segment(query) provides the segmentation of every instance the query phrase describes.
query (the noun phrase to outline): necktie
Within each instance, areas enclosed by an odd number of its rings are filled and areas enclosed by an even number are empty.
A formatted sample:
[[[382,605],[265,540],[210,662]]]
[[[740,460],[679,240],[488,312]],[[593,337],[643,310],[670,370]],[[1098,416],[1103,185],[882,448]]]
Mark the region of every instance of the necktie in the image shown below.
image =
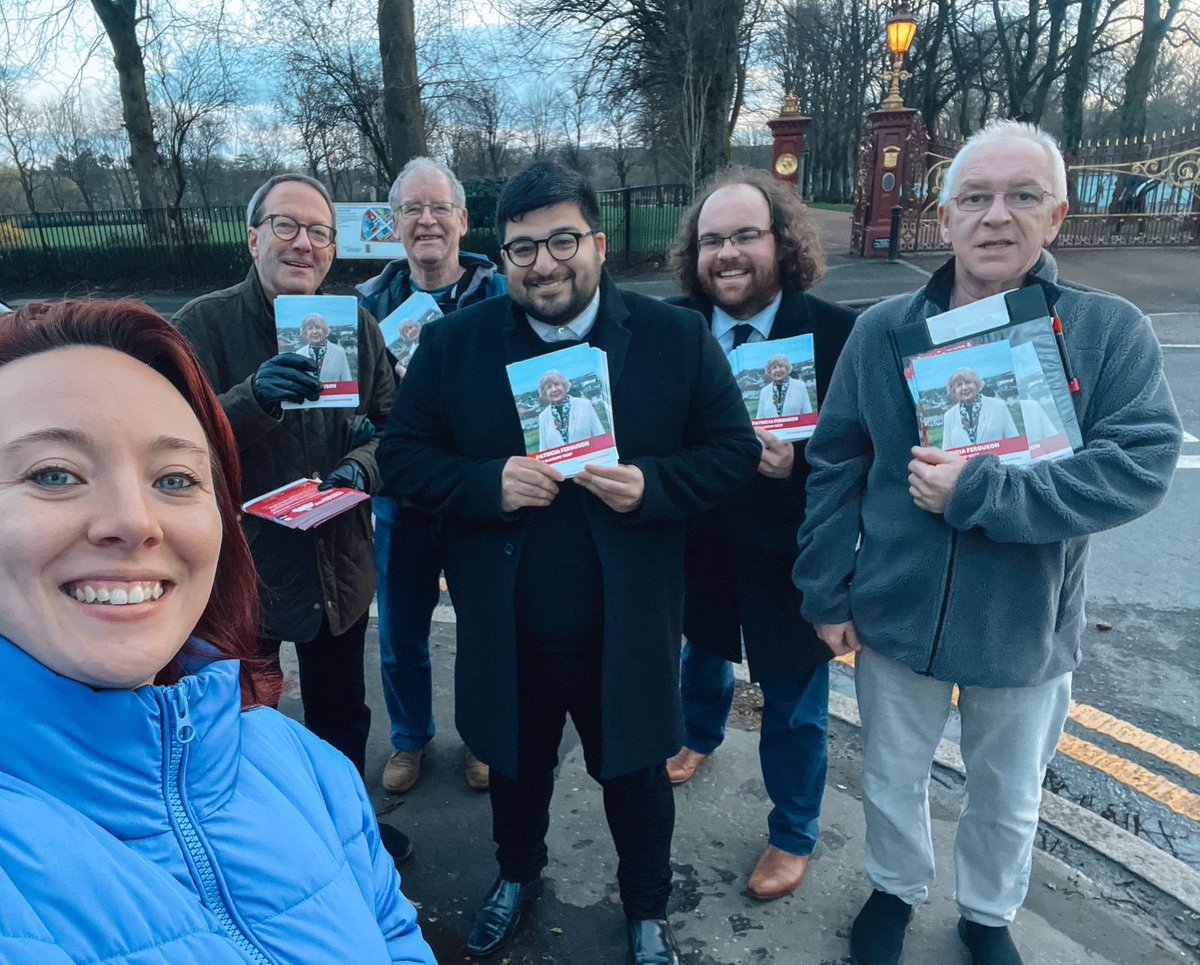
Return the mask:
[[[733,343],[734,350],[749,340],[751,333],[755,331],[754,327],[747,323],[738,324],[733,327],[734,338]]]

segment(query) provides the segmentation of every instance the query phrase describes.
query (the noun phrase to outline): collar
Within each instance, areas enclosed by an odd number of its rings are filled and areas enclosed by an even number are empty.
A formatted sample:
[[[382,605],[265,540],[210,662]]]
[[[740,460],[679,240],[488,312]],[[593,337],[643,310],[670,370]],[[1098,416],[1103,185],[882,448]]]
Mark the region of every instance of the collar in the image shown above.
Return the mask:
[[[758,340],[768,340],[777,313],[784,295],[780,290],[766,307],[748,319],[735,319],[714,303],[712,311],[712,333],[719,341],[739,324],[750,324],[762,338]]]
[[[598,284],[596,291],[587,306],[572,320],[564,325],[553,325],[540,320],[526,312],[526,317],[533,331],[545,342],[568,341],[572,340],[581,341],[585,339],[592,329],[598,314],[600,301],[600,287]]]
[[[956,259],[952,256],[934,272],[925,286],[924,291],[925,300],[941,312],[948,311],[954,282]],[[1062,292],[1059,281],[1057,264],[1052,254],[1044,248],[1038,260],[1027,275],[1023,287],[1035,283],[1040,285],[1045,291],[1047,302],[1051,307],[1055,305]]]
[[[144,686],[134,690],[98,690],[50,671],[7,639],[0,638],[0,771],[35,787],[80,813],[122,840],[145,838],[171,830],[165,803],[164,776],[172,739],[167,707],[170,700],[186,700],[195,735],[188,746],[183,784],[190,806],[201,819],[225,804],[237,781],[241,735],[241,704],[238,661],[228,659],[184,658],[187,674],[173,687]],[[193,638],[185,649],[213,653],[210,646]]]

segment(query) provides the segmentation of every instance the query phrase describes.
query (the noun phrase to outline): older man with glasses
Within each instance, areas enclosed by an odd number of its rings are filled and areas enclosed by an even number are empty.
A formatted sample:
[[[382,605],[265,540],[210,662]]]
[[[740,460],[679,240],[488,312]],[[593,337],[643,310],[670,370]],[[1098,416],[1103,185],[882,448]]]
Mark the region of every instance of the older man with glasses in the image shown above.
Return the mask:
[[[435,731],[429,646],[433,614],[440,597],[439,579],[443,566],[444,550],[440,519],[386,493],[373,498],[382,682],[390,723],[390,738],[393,752],[384,769],[381,782],[388,793],[405,794],[415,786]],[[431,158],[420,157],[408,161],[395,180],[389,198],[397,234],[405,247],[405,257],[389,263],[380,274],[356,287],[361,305],[380,320],[416,292],[432,295],[444,315],[508,291],[496,265],[484,255],[460,251],[460,242],[469,225],[464,187],[448,166]],[[488,789],[489,771],[468,748],[465,753],[465,777],[469,787],[482,791]],[[412,342],[401,357],[392,358],[398,386],[415,354],[418,343]]]
[[[229,419],[241,453],[243,498],[251,499],[303,476],[321,476],[324,482],[372,493],[379,485],[374,429],[384,429],[394,395],[393,377],[379,327],[366,311],[359,312],[357,341],[360,403],[358,409],[282,410],[281,403],[316,399],[321,388],[316,361],[298,353],[279,353],[274,313],[276,295],[315,295],[331,265],[336,235],[331,197],[320,182],[301,174],[284,174],[271,178],[256,191],[247,208],[248,243],[252,264],[244,282],[192,300],[174,316],[173,323],[188,338]],[[262,585],[261,653],[277,664],[282,639],[296,643],[306,727],[341,751],[363,774],[371,713],[365,699],[364,646],[374,582],[370,512],[366,502],[311,531],[292,530],[248,515],[242,520]],[[409,846],[384,827],[385,840],[393,854],[402,857]]]
[[[802,613],[835,655],[856,652],[856,689],[863,726],[863,799],[866,818],[866,870],[874,889],[850,930],[851,957],[861,965],[895,965],[913,908],[924,900],[934,876],[928,791],[931,764],[957,687],[967,794],[955,841],[956,897],[961,916],[958,929],[975,965],[1015,965],[1022,960],[1008,930],[1027,894],[1043,778],[1064,726],[1084,620],[1084,576],[1090,535],[1146,514],[1163,499],[1172,478],[1181,442],[1180,423],[1163,372],[1161,353],[1148,318],[1122,298],[1062,282],[1048,250],[1067,212],[1065,163],[1053,139],[1033,126],[1006,120],[989,125],[966,142],[947,172],[938,209],[943,234],[955,255],[916,293],[891,298],[860,316],[841,357],[806,455],[811,467],[794,580],[804,596]],[[1065,327],[1065,353],[1079,381],[1074,401],[1084,445],[1072,458],[1025,467],[1002,464],[995,456],[962,457],[917,445],[911,398],[891,344],[890,330],[1007,290],[1039,285]]]

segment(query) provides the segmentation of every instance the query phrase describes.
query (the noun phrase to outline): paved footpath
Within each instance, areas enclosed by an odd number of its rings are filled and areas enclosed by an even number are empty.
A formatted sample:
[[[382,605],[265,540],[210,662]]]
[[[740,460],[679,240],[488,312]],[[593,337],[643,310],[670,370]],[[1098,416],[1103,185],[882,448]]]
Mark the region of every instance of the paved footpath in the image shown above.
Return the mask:
[[[870,888],[863,871],[863,818],[858,787],[860,750],[857,727],[832,720],[830,765],[819,846],[804,885],[792,897],[765,903],[751,898],[744,879],[764,846],[768,804],[757,761],[757,734],[731,728],[726,741],[692,781],[676,790],[677,820],[673,857],[676,878],[670,916],[690,965],[839,965],[848,961],[847,929]],[[462,948],[470,914],[495,875],[487,798],[466,788],[462,773],[462,749],[452,723],[453,612],[442,606],[431,647],[438,735],[422,781],[404,798],[386,796],[376,783],[389,752],[378,672],[377,638],[373,628],[368,643],[368,689],[375,716],[368,758],[371,788],[380,817],[412,835],[417,852],[402,870],[406,894],[420,905],[422,926],[441,963],[472,961]],[[616,896],[615,855],[605,823],[599,789],[585,773],[579,741],[568,728],[553,802],[546,895],[509,947],[490,961],[498,965],[610,965],[624,961],[623,919]],[[1195,962],[1197,949],[1173,938],[1163,922],[1134,913],[1122,890],[1102,886],[1051,856],[1036,851],[1029,899],[1013,927],[1015,938],[1030,964],[1061,965]],[[933,832],[940,878],[928,901],[916,911],[906,944],[905,965],[958,965],[969,961],[956,936],[952,854],[954,821],[962,802],[961,784],[951,770],[938,768],[933,783]],[[281,708],[300,717],[295,690]]]

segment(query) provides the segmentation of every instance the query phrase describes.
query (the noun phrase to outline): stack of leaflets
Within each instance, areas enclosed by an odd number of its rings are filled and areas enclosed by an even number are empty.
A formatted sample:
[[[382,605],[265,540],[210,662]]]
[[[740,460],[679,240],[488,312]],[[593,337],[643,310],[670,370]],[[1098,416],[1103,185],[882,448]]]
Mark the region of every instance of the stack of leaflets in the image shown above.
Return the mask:
[[[554,467],[568,478],[578,475],[589,463],[616,466],[618,455],[613,428],[610,384],[606,352],[583,344],[508,365],[507,373],[524,434],[527,455]]]
[[[742,344],[727,355],[754,427],[769,431],[782,441],[793,441],[811,438],[818,420],[813,335],[805,334],[786,338]]]
[[[443,315],[434,298],[426,292],[416,292],[379,322],[386,346],[395,358],[398,365],[407,370],[417,350],[423,326]]]
[[[322,296],[279,295],[274,302],[279,353],[293,352],[316,361],[322,386],[320,398],[302,403],[282,402],[282,409],[329,408],[357,408],[359,404],[358,367],[358,304],[354,296]]]
[[[1026,466],[1044,461],[1070,457],[1083,443],[1053,319],[1039,285],[993,296],[895,330],[893,336],[916,412],[921,445],[939,448],[968,458],[995,454],[1004,463]]]
[[[339,487],[333,487],[324,491],[318,491],[319,481],[307,478],[301,478],[243,504],[243,511],[272,521],[293,529],[307,530],[317,526],[345,512],[369,497],[365,492]]]

